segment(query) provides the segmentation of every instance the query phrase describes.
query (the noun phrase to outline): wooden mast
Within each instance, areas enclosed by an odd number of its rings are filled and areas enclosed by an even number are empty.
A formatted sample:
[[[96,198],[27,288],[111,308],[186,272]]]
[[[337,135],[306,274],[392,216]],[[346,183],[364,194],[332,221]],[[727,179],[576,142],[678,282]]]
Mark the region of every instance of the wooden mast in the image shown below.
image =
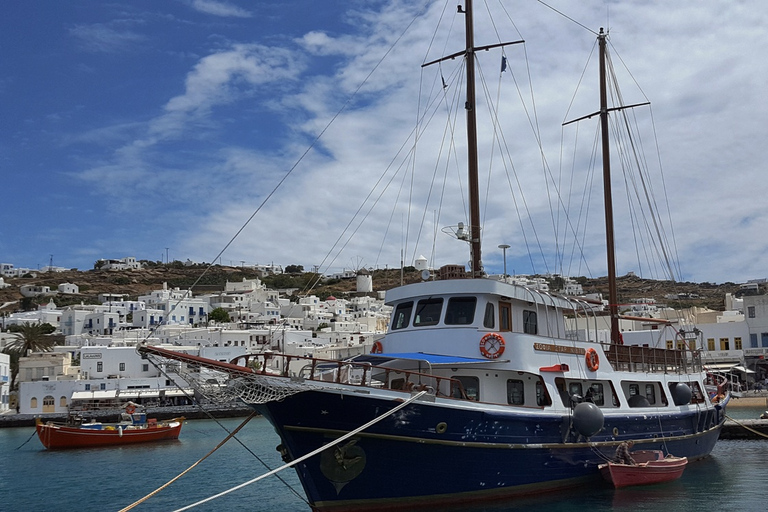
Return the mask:
[[[618,298],[616,277],[615,248],[613,213],[611,186],[610,154],[608,126],[608,112],[606,82],[606,65],[605,61],[606,43],[606,35],[601,27],[598,37],[599,46],[600,88],[600,115],[602,150],[604,201],[606,238],[607,265],[609,294],[609,303],[611,338],[613,344],[620,344]]]
[[[470,214],[469,222],[470,238],[470,253],[471,277],[476,278],[482,277],[483,273],[481,254],[480,221],[478,171],[477,125],[475,104],[476,100],[475,87],[475,57],[472,0],[465,0],[465,18],[466,46],[465,51],[467,86],[465,107],[467,119],[468,161],[468,179]]]
[[[467,128],[468,154],[468,199],[470,211],[469,226],[469,232],[471,277],[478,278],[484,276],[481,253],[481,229],[478,176],[478,154],[475,81],[475,54],[479,51],[486,51],[491,49],[525,42],[522,40],[499,43],[478,47],[474,47],[474,32],[472,0],[465,0],[465,7],[458,5],[458,12],[465,15],[465,24],[466,42],[464,50],[424,64],[421,67],[463,56],[465,60],[466,70],[466,100],[465,104]]]

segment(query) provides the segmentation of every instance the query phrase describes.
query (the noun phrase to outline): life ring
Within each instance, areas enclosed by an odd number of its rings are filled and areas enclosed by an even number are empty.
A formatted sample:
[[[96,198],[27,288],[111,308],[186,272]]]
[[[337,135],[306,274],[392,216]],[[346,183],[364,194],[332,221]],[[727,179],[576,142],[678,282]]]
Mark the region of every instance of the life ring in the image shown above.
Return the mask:
[[[373,345],[370,353],[374,354],[378,354],[383,353],[383,346],[381,342],[380,341],[376,341]]]
[[[597,371],[599,367],[599,358],[597,352],[592,348],[588,348],[585,354],[585,359],[587,367],[590,371]]]
[[[132,414],[135,412],[136,408],[134,405],[130,404],[127,404],[125,408],[127,414]]]
[[[505,349],[505,342],[503,337],[497,333],[488,333],[481,338],[479,345],[480,351],[483,356],[489,359],[495,359],[501,356]]]

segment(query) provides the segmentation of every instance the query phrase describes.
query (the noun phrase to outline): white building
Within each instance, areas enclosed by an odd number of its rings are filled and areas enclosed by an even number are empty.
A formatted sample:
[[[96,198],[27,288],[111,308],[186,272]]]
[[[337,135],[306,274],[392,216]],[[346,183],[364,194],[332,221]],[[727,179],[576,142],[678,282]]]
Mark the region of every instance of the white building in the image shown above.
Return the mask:
[[[57,289],[60,294],[79,294],[79,289],[78,285],[71,283],[63,283],[58,285]]]
[[[120,259],[99,259],[95,264],[95,268],[103,270],[127,270],[140,269],[142,264],[136,261],[135,257],[127,257]]]

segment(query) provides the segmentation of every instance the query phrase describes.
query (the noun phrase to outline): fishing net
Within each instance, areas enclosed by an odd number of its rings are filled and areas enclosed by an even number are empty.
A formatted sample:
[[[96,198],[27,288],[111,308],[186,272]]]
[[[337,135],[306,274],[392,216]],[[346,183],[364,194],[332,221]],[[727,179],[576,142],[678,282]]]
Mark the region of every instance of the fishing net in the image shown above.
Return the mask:
[[[255,373],[245,366],[242,370],[224,369],[216,366],[214,362],[210,364],[172,360],[153,354],[148,354],[148,359],[165,373],[178,375],[184,382],[205,398],[216,403],[225,403],[239,399],[248,404],[262,404],[273,401],[280,401],[289,396],[311,389],[317,389],[317,386],[308,386],[302,379],[278,376],[260,373]]]

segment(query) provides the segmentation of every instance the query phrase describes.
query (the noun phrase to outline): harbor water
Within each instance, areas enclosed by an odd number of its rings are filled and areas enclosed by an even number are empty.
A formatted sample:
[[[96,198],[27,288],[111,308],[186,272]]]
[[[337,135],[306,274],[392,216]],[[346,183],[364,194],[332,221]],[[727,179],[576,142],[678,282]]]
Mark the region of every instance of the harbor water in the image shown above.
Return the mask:
[[[0,510],[9,512],[35,510],[78,511],[88,510],[117,511],[130,505],[172,479],[208,453],[228,435],[225,429],[234,430],[245,418],[220,420],[196,420],[186,422],[178,441],[121,447],[52,451],[44,450],[31,427],[0,429]],[[617,490],[601,485],[470,509],[463,507],[466,512],[493,512],[534,510],[538,512],[593,511],[648,511],[735,510],[748,512],[768,510],[768,440],[750,441],[720,440],[709,458],[690,463],[680,480],[666,484]],[[166,511],[179,509],[229,489],[284,465],[276,449],[279,439],[265,418],[255,417],[232,440],[185,475],[154,496],[132,509],[136,511]],[[263,511],[306,512],[310,510],[294,470],[286,470],[194,508],[199,511]],[[758,418],[762,408],[732,408],[727,413],[735,419]],[[404,468],[403,478],[417,478]],[[460,461],[456,461],[457,471],[462,470]]]

